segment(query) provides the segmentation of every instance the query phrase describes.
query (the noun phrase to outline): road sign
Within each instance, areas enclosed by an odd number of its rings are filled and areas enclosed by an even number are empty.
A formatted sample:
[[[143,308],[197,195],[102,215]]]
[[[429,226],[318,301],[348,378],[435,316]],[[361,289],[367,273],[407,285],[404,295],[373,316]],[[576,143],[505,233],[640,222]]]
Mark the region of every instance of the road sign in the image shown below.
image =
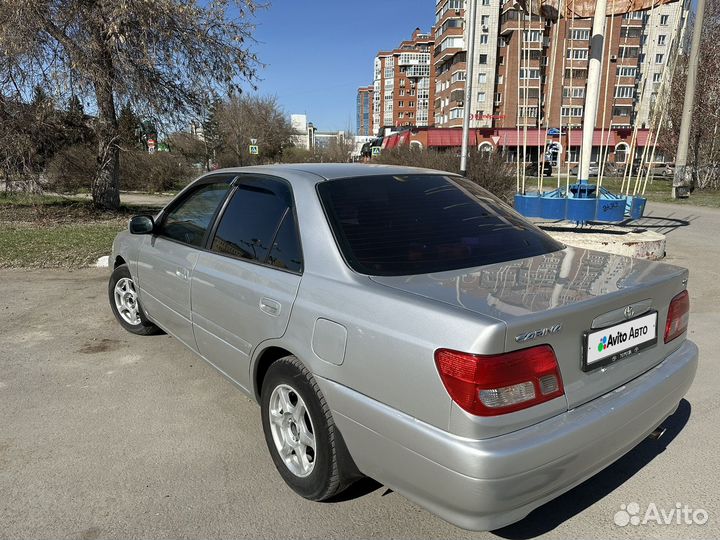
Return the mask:
[[[495,146],[497,146],[500,140],[500,137],[498,136],[491,136],[491,138]]]
[[[258,155],[259,153],[259,148],[258,146],[253,144],[249,146],[249,153],[252,155]]]
[[[381,147],[377,146],[375,146],[371,148],[371,152],[373,156],[376,156],[381,154]]]
[[[257,139],[253,138],[251,138],[250,141],[251,145],[256,145],[257,143]]]

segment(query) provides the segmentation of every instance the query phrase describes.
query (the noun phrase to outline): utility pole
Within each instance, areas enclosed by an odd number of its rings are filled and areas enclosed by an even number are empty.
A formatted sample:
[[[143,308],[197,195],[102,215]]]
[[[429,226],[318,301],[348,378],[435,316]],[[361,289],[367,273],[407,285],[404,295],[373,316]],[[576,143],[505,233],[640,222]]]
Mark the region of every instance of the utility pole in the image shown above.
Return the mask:
[[[589,172],[591,159],[594,130],[596,121],[597,109],[600,86],[600,77],[604,47],[604,40],[607,5],[607,0],[598,0],[596,4],[593,23],[588,72],[587,85],[583,123],[581,159],[578,178],[580,182],[587,182],[589,178]]]
[[[469,27],[467,33],[468,42],[467,47],[465,91],[463,126],[461,156],[460,172],[464,177],[467,172],[467,165],[469,134],[473,81],[474,58],[477,8],[477,0],[468,0],[469,8]]]
[[[690,53],[689,57],[687,77],[678,145],[676,156],[672,192],[672,198],[689,198],[689,189],[692,172],[687,169],[687,159],[696,85],[697,73],[700,51],[700,45],[705,5],[705,0],[697,0],[696,16],[694,26]]]

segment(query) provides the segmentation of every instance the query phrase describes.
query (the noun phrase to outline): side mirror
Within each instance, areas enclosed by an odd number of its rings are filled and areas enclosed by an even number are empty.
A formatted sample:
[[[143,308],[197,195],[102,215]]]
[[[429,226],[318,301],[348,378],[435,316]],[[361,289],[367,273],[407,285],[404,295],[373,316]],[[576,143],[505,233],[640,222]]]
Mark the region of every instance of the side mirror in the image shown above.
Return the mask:
[[[129,230],[131,234],[143,235],[144,234],[152,234],[154,227],[154,221],[152,216],[144,215],[139,215],[131,218],[129,225]]]

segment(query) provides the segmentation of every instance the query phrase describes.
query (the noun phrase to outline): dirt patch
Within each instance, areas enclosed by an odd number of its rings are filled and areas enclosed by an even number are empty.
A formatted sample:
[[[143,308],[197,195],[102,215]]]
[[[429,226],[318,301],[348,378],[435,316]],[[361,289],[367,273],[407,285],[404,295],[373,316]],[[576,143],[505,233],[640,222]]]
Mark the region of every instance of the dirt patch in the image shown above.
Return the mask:
[[[100,340],[92,340],[86,343],[83,347],[78,350],[79,353],[88,354],[96,354],[116,350],[120,348],[120,340],[106,339],[104,338]]]

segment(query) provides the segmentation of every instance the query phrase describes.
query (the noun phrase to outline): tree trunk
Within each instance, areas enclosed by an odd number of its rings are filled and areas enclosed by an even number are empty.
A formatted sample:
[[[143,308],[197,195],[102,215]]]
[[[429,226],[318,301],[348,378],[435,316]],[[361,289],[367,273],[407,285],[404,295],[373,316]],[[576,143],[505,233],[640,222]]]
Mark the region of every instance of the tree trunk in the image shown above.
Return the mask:
[[[116,210],[120,207],[119,186],[119,164],[120,154],[119,143],[120,139],[113,90],[114,69],[111,56],[101,38],[97,36],[96,41],[98,45],[99,55],[99,70],[95,77],[94,84],[98,113],[96,131],[98,139],[97,162],[96,174],[92,184],[92,195],[94,205],[99,208],[112,210]]]

